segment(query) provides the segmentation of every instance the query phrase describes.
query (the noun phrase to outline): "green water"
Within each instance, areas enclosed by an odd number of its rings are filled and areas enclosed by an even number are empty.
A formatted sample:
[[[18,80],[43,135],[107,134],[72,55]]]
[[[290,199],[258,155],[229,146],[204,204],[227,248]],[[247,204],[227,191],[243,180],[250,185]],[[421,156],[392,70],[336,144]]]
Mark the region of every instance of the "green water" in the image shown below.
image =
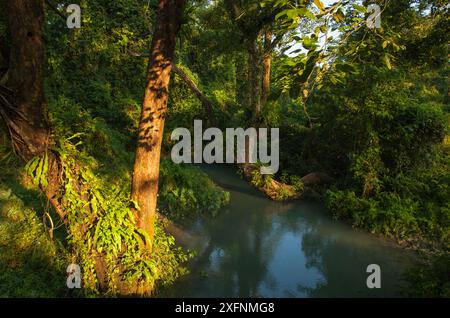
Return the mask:
[[[402,297],[402,274],[413,261],[413,255],[389,242],[364,232],[356,230],[341,222],[333,221],[320,204],[308,202],[277,203],[269,200],[242,180],[231,166],[203,166],[202,168],[217,183],[231,193],[231,203],[215,218],[204,218],[184,224],[185,234],[180,240],[183,245],[197,251],[198,255],[189,265],[190,273],[165,292],[166,296],[174,297]],[[381,268],[381,289],[369,289],[366,284],[367,276],[366,269],[369,264],[378,264]]]

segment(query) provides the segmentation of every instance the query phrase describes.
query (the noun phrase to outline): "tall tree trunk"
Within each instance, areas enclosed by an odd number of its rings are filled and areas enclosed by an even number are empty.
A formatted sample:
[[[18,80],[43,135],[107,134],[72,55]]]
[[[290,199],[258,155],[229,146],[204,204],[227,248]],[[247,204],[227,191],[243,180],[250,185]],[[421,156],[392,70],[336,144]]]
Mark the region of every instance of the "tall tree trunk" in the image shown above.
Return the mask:
[[[57,155],[50,150],[51,144],[51,135],[48,120],[48,111],[43,87],[44,77],[45,47],[43,39],[43,28],[45,16],[44,11],[44,0],[8,0],[4,3],[7,15],[8,47],[2,52],[9,52],[6,81],[0,84],[0,113],[11,136],[13,149],[24,161],[28,161],[34,157],[41,157],[47,152],[48,166],[46,177],[48,185],[39,187],[54,208],[61,219],[65,224],[69,224],[67,218],[65,207],[61,199],[61,162]],[[100,254],[95,261],[95,268],[99,283],[103,288],[102,274],[105,270]],[[85,187],[74,177],[73,187],[80,195],[80,199],[88,202],[88,197]],[[84,237],[87,230],[86,223],[70,227],[71,234],[78,237]],[[88,203],[85,208],[88,215],[93,215]]]
[[[10,132],[14,148],[17,154],[25,160],[41,155],[48,149],[50,132],[47,117],[47,108],[43,90],[44,60],[45,56],[43,39],[44,5],[43,1],[15,0],[8,0],[5,4],[7,16],[9,52],[8,67],[8,76],[2,89],[1,106],[1,114]],[[3,52],[7,51],[4,47]]]
[[[25,161],[42,156],[49,148],[51,141],[47,106],[43,87],[44,77],[45,47],[43,40],[43,26],[45,17],[44,10],[44,1],[8,0],[3,4],[6,12],[7,32],[7,41],[2,43],[3,67],[7,75],[0,79],[0,114],[10,134],[15,153]],[[49,164],[47,176],[48,186],[42,189],[47,198],[64,222],[65,216],[64,209],[55,197],[59,189],[59,165],[55,156],[50,152],[48,158]]]
[[[6,70],[7,75],[0,81],[0,114],[9,131],[15,153],[25,161],[28,161],[34,157],[42,157],[47,151],[48,157],[48,168],[46,177],[48,185],[41,188],[48,201],[52,204],[62,221],[66,222],[66,215],[63,205],[58,198],[61,186],[60,181],[60,168],[59,159],[53,152],[49,151],[51,144],[51,135],[48,120],[48,111],[43,87],[44,79],[45,47],[43,39],[43,27],[45,18],[44,1],[40,0],[33,1],[25,0],[7,0],[4,4],[7,20],[7,39],[2,46],[2,55],[10,54],[2,58],[7,61]],[[74,184],[75,189],[80,186]]]
[[[138,226],[146,232],[152,240],[154,233],[154,224],[156,213],[161,147],[166,113],[167,109],[168,91],[176,43],[176,37],[180,27],[185,0],[159,0],[155,30],[151,46],[150,59],[148,69],[147,83],[144,95],[135,156],[131,194],[132,200],[138,204],[135,212],[135,216]]]
[[[271,57],[272,50],[271,46],[272,38],[272,32],[270,29],[266,29],[264,36],[264,44],[263,67],[263,75],[262,84],[261,105],[263,106],[265,105],[269,96],[270,92],[270,83],[271,69],[272,55]]]
[[[250,107],[253,113],[252,121],[254,124],[258,124],[260,120],[261,116],[261,49],[259,44],[258,37],[254,38],[256,39],[249,40],[247,47],[248,55],[248,62],[249,72],[248,76],[249,92]]]

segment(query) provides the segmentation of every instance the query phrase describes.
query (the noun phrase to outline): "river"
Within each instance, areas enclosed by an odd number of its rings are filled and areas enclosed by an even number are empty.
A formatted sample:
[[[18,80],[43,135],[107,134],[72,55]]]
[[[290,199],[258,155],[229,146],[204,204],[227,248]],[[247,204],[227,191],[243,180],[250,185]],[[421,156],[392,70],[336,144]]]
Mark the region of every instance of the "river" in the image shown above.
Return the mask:
[[[413,263],[414,255],[390,242],[360,230],[356,230],[342,222],[333,220],[320,203],[299,201],[283,203],[272,202],[240,178],[232,166],[201,166],[203,170],[219,185],[231,193],[230,203],[215,217],[188,221],[181,225],[186,235],[181,243],[186,247],[196,250],[198,254],[189,265],[190,272],[162,294],[167,297],[402,297],[402,274]],[[381,289],[369,289],[365,282],[370,273],[365,273],[369,264],[378,264],[381,269]]]

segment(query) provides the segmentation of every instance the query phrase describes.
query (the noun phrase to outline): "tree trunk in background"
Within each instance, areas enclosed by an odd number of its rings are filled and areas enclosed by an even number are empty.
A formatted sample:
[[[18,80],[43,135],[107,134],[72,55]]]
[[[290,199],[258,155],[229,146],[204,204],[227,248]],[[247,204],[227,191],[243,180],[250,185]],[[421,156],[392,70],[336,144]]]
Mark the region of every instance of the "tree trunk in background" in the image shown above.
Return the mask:
[[[151,48],[146,87],[143,102],[136,149],[131,193],[131,197],[138,206],[134,213],[138,226],[146,232],[152,240],[154,233],[154,225],[156,214],[161,147],[166,113],[167,111],[168,91],[176,43],[176,37],[180,27],[185,0],[159,0],[156,23]]]
[[[269,96],[270,92],[270,83],[271,69],[272,55],[271,57],[272,50],[271,46],[272,38],[272,32],[270,29],[266,29],[264,36],[264,44],[263,67],[263,75],[262,84],[261,105],[263,106],[265,105]]]
[[[45,56],[43,39],[44,7],[43,1],[16,0],[8,0],[5,4],[9,36],[8,49],[3,48],[2,52],[9,51],[8,68],[8,75],[2,88],[0,99],[1,106],[0,111],[10,133],[14,149],[19,156],[26,161],[36,156],[42,155],[48,149],[50,134],[47,116],[47,108],[43,90],[44,70],[44,62]]]
[[[248,75],[249,95],[250,107],[253,113],[252,120],[252,124],[257,124],[260,122],[261,114],[261,53],[261,49],[257,38],[249,40],[247,47],[248,55],[248,65],[249,71]]]

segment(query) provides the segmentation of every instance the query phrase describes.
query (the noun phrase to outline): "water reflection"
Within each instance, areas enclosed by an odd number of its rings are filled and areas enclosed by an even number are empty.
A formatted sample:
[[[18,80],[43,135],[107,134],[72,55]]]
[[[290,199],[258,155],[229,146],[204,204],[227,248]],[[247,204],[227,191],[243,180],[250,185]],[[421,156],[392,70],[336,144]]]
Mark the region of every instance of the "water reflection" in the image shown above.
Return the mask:
[[[383,240],[378,239],[366,233],[355,231],[343,223],[332,221],[324,212],[320,205],[305,202],[277,203],[269,200],[240,179],[231,167],[204,167],[205,171],[217,182],[231,193],[231,204],[214,219],[205,219],[184,225],[191,238],[183,244],[198,251],[198,255],[190,265],[191,273],[165,292],[165,296],[188,297],[374,297],[401,296],[399,283],[402,272],[411,263],[412,255]],[[366,287],[366,266],[373,263],[380,264],[382,272],[382,289],[371,290]]]

